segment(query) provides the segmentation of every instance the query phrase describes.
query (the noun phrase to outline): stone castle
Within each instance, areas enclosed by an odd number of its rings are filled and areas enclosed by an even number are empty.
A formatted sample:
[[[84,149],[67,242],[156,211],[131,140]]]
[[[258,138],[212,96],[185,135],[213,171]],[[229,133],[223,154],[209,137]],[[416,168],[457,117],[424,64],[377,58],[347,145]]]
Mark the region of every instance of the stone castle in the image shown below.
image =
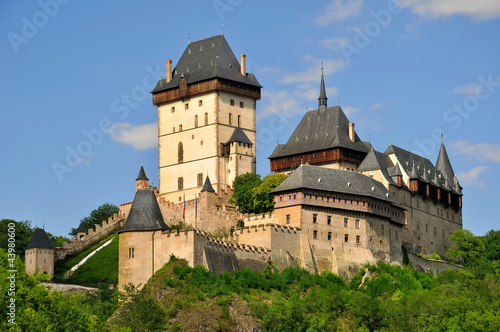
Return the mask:
[[[202,265],[216,273],[244,268],[263,269],[271,262],[280,270],[294,265],[314,273],[330,271],[349,279],[363,264],[379,261],[402,263],[402,245],[411,253],[445,253],[449,247],[448,237],[454,230],[462,228],[462,189],[456,177],[443,143],[436,163],[391,144],[383,153],[376,151],[370,143],[361,140],[340,106],[328,107],[323,74],[320,82],[318,109],[306,112],[286,144],[278,144],[269,159],[271,171],[289,174],[288,178],[272,192],[275,199],[275,212],[262,215],[241,215],[229,203],[234,177],[255,171],[256,151],[256,107],[262,88],[253,73],[246,73],[246,56],[242,54],[239,63],[222,34],[189,44],[175,67],[167,60],[167,77],[159,81],[152,92],[154,105],[158,108],[159,188],[151,187],[142,165],[136,181],[136,194],[133,202],[122,204],[118,215],[99,230],[119,228],[119,288],[128,283],[143,284],[174,255],[186,259],[191,266]],[[88,235],[83,229],[67,248],[83,243]]]

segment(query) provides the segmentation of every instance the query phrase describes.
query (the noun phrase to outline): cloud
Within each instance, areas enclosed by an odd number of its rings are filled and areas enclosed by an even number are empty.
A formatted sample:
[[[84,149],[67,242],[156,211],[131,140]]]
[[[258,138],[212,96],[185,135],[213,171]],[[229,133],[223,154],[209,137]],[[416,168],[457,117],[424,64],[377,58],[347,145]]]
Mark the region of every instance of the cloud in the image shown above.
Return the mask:
[[[473,144],[469,141],[457,141],[451,143],[451,147],[453,148],[456,153],[474,158],[479,161],[487,161],[500,162],[500,144],[491,144],[487,143]]]
[[[473,20],[478,21],[487,20],[500,17],[500,2],[495,0],[425,0],[400,0],[400,6],[411,8],[413,13],[417,14],[425,18],[436,18],[457,15],[470,16]]]
[[[321,64],[322,60],[314,57],[310,55],[306,55],[303,59],[308,64],[308,68],[306,71],[290,74],[285,75],[281,80],[282,83],[287,84],[294,83],[315,82],[319,82],[321,75]],[[327,75],[338,71],[345,67],[345,62],[341,60],[323,60],[323,71],[325,75]]]
[[[457,175],[457,177],[461,183],[467,185],[471,186],[484,187],[486,186],[486,181],[481,181],[479,180],[479,176],[483,171],[487,169],[485,166],[478,166],[466,172],[462,172]]]
[[[370,106],[370,109],[377,110],[383,109],[383,107],[382,103],[378,102]]]
[[[323,13],[314,21],[320,26],[325,27],[335,21],[345,20],[345,19],[359,15],[361,13],[363,2],[362,4],[362,0],[331,0],[331,3],[324,8]]]
[[[361,108],[356,108],[352,106],[347,106],[345,107],[341,107],[344,112],[346,116],[349,116],[361,110],[359,109]]]
[[[332,50],[339,50],[341,49],[341,45],[344,45],[349,43],[349,38],[334,37],[332,38],[325,39],[320,42],[321,45]]]
[[[279,72],[282,70],[278,67],[263,67],[258,69],[259,71],[264,73],[279,74]]]
[[[481,83],[471,83],[471,84],[455,87],[451,92],[451,94],[455,94],[470,95],[480,94],[483,89],[483,87]]]
[[[309,101],[313,100],[317,100],[319,96],[320,85],[318,80],[317,86],[310,84],[302,84],[297,86],[294,91],[294,96],[305,99]],[[326,92],[330,99],[336,98],[334,97],[338,95],[338,90],[335,86],[331,86],[326,88]],[[317,106],[313,106],[314,109]]]
[[[128,123],[114,123],[111,129],[110,136],[111,134],[112,139],[121,143],[128,145],[132,145],[135,149],[140,150],[144,150],[156,147],[158,143],[158,128],[156,123],[152,123],[140,125],[135,125]]]
[[[280,91],[262,91],[262,99],[264,104],[267,104],[259,114],[257,114],[257,120],[259,120],[275,115],[279,117],[294,115],[304,110],[299,110],[299,105],[295,98],[286,91],[282,90]]]

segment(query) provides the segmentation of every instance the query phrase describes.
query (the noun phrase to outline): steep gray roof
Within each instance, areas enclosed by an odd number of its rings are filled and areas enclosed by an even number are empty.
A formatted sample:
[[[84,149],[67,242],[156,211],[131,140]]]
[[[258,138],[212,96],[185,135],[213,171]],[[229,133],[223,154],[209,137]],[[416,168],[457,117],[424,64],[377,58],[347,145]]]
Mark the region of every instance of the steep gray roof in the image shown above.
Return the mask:
[[[318,100],[318,109],[323,110],[327,107],[327,99],[323,72],[321,76],[320,92]]]
[[[388,156],[382,153],[377,151],[372,148],[360,165],[357,169],[358,172],[380,170],[384,176],[391,184],[396,184],[389,173],[389,169],[394,167],[391,161]]]
[[[124,226],[123,227],[120,232],[141,231],[166,230],[170,230],[170,228],[164,223],[162,215],[154,193],[152,189],[139,189],[136,193],[132,206]]]
[[[77,230],[77,233],[87,233],[87,229],[84,226],[82,222],[81,222]]]
[[[206,192],[204,191],[211,192],[215,192],[211,184],[210,178],[209,180],[208,174],[205,180],[204,185],[201,191],[202,192]]]
[[[366,153],[369,153],[369,146],[360,140],[357,134],[355,136],[355,142],[352,142],[349,137],[349,121],[342,110],[338,105],[333,107],[329,107],[324,110],[314,110],[306,112],[304,116],[287,142],[281,147],[277,147],[269,159],[323,150],[337,147],[341,147]]]
[[[214,78],[221,78],[257,87],[262,87],[253,74],[248,74],[245,76],[241,74],[241,66],[223,35],[218,35],[213,37],[208,38],[190,43],[186,48],[182,56],[173,70],[171,82],[167,83],[165,79],[160,79],[152,93],[154,93],[178,87],[181,75],[183,75],[187,84],[198,82]]]
[[[136,177],[136,181],[140,180],[144,180],[149,181],[149,180],[146,175],[142,164],[140,170],[140,171],[137,178]]]
[[[54,249],[54,247],[50,241],[48,236],[46,232],[42,229],[38,228],[34,232],[30,240],[25,249],[26,250],[35,248],[44,249]]]
[[[249,144],[253,144],[246,134],[244,132],[240,127],[237,127],[233,132],[232,136],[230,138],[226,143],[227,144],[234,142],[239,142]]]
[[[455,175],[445,147],[443,142],[440,148],[436,164],[436,169],[437,169],[444,175],[450,177],[450,179],[454,178]]]
[[[382,183],[360,173],[350,171],[335,169],[331,169],[318,166],[306,165],[301,165],[284,181],[278,187],[270,192],[274,194],[285,191],[300,189],[309,189],[349,194],[370,197],[389,202],[397,206],[402,207],[389,192]]]

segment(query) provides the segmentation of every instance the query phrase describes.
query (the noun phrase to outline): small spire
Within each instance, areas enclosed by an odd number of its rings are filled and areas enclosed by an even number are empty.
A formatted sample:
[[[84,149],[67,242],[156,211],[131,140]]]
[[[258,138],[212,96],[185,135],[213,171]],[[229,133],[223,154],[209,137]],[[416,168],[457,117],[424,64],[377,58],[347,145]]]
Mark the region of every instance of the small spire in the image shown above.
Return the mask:
[[[190,35],[189,33],[188,42],[188,46],[191,42],[190,39]]]
[[[319,99],[318,97],[319,104],[318,111],[321,111],[326,109],[327,107],[327,98],[324,80],[323,67],[323,63],[322,66],[322,70],[321,79],[320,90]]]
[[[390,138],[390,145],[392,145],[392,138]]]
[[[224,26],[222,23],[221,28],[221,37],[223,34],[223,30]]]
[[[338,98],[338,105],[340,108],[340,95]]]
[[[441,127],[441,138],[443,144],[444,142],[444,137],[443,130]]]

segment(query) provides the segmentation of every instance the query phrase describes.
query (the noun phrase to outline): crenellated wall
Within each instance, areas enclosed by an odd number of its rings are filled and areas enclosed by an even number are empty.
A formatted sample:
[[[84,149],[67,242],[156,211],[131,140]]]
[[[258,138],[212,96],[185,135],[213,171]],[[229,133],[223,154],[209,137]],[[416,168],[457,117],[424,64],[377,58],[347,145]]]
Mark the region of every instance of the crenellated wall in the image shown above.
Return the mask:
[[[408,258],[412,263],[415,269],[425,272],[432,271],[435,276],[439,273],[447,269],[453,269],[455,270],[464,268],[462,266],[447,262],[440,260],[425,259],[411,252],[408,252]]]

